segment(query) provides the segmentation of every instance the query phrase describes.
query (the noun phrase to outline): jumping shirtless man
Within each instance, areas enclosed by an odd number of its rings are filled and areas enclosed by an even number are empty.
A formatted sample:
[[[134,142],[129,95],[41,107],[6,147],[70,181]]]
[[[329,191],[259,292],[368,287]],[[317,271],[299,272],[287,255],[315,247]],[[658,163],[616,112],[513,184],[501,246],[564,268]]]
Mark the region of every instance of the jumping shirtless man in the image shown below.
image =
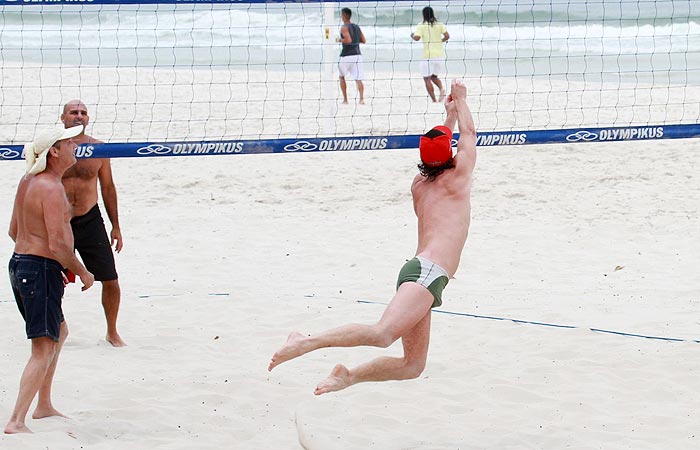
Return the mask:
[[[466,100],[467,92],[465,85],[453,80],[450,94],[444,103],[447,114],[444,126],[437,126],[420,138],[421,172],[414,178],[411,188],[414,208],[418,221],[418,244],[415,258],[407,262],[400,271],[395,295],[378,322],[372,325],[350,324],[331,329],[314,336],[294,332],[290,334],[285,344],[273,355],[268,367],[270,371],[280,364],[320,348],[334,347],[372,346],[386,348],[401,337],[404,351],[403,358],[380,357],[350,369],[341,364],[336,365],[329,376],[318,384],[315,390],[316,395],[340,390],[360,382],[413,379],[419,376],[425,367],[430,335],[431,308],[442,305],[442,291],[457,270],[470,225],[470,199],[472,175],[476,159],[476,134],[471,114]],[[460,134],[456,154],[453,158],[451,146],[452,131],[457,122]]]

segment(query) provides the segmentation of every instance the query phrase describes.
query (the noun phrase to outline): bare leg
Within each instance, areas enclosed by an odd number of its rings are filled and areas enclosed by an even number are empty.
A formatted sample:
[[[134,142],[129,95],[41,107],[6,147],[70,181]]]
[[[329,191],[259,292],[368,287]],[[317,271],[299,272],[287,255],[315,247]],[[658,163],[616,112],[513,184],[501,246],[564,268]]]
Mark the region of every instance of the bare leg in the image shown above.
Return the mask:
[[[32,350],[30,358],[24,370],[21,378],[19,391],[15,407],[9,420],[4,430],[5,434],[24,433],[32,432],[25,426],[25,419],[31,403],[44,380],[55,353],[56,343],[49,337],[32,338]]]
[[[429,95],[433,102],[437,102],[435,95],[433,85],[431,79],[431,77],[423,77],[426,89]]]
[[[401,380],[417,378],[423,371],[425,367],[429,342],[431,314],[429,310],[413,329],[402,338],[404,353],[403,358],[387,357],[380,357],[349,370],[343,365],[336,365],[330,375],[319,383],[314,392],[315,395],[341,390],[358,383],[372,381]]]
[[[360,80],[356,80],[356,82],[359,94],[359,102],[360,104],[364,104],[365,103],[364,98],[364,85],[362,81]]]
[[[349,347],[365,345],[382,347],[386,347],[392,343],[390,341],[387,345],[380,341],[379,329],[374,325],[352,324],[348,324],[321,333],[316,336],[306,336],[298,332],[294,332],[289,335],[286,343],[273,355],[269,364],[268,369],[270,371],[283,362],[293,359],[320,348],[331,347]]]
[[[434,74],[431,78],[432,82],[438,87],[439,91],[439,96],[438,101],[442,103],[445,99],[445,90],[439,78],[435,75]]]
[[[339,77],[340,83],[341,92],[343,96],[343,103],[346,104],[348,103],[347,92],[347,86],[346,82],[345,77],[341,76]]]
[[[107,332],[106,339],[113,347],[122,347],[127,345],[122,339],[117,331],[117,320],[120,303],[120,296],[121,294],[118,280],[102,281],[102,303],[107,323]]]
[[[56,346],[56,349],[38,393],[38,401],[34,412],[31,418],[38,419],[53,416],[67,417],[53,407],[51,399],[51,391],[53,379],[62,347],[68,336],[68,328],[65,321],[61,323],[59,341]]]
[[[295,332],[290,334],[286,343],[274,354],[268,367],[270,371],[279,364],[320,348],[331,347],[350,347],[367,345],[386,348],[413,328],[430,309],[433,301],[432,295],[424,287],[412,282],[408,282],[401,285],[393,299],[387,307],[381,319],[375,325],[350,324],[341,326],[321,333],[316,336],[306,336]]]

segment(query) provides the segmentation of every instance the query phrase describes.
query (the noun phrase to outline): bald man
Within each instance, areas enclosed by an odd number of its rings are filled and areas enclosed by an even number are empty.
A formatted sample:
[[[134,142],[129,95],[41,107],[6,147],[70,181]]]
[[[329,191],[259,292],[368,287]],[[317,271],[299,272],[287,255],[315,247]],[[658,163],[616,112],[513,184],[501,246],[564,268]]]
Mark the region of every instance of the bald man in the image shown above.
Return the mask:
[[[112,247],[118,252],[122,250],[123,242],[119,223],[117,194],[113,179],[110,158],[84,158],[77,160],[76,164],[65,172],[62,180],[69,201],[73,209],[73,215],[71,226],[75,239],[75,248],[88,269],[102,285],[102,302],[107,324],[106,340],[114,347],[121,347],[126,345],[117,331],[117,320],[121,295]],[[81,100],[73,100],[65,104],[61,118],[65,128],[83,125],[83,131],[72,140],[79,146],[103,143],[84,132],[90,122],[86,105]],[[105,209],[113,229],[108,236],[98,204],[98,180]]]

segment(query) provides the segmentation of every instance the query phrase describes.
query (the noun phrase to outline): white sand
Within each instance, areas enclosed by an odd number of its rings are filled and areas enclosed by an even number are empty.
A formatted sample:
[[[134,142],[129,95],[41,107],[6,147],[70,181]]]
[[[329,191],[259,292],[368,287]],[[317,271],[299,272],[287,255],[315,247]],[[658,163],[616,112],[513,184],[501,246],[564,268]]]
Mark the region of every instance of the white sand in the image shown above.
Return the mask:
[[[70,419],[27,420],[35,435],[0,436],[0,449],[60,449],[320,449],[697,449],[700,445],[699,343],[650,340],[591,332],[588,327],[691,340],[700,338],[700,239],[699,140],[480,149],[474,182],[472,226],[460,269],[445,291],[443,310],[578,326],[563,329],[434,313],[427,370],[418,380],[358,385],[341,392],[314,398],[313,387],[339,362],[352,365],[380,355],[400,355],[398,343],[387,350],[367,348],[321,350],[267,372],[269,358],[292,330],[314,332],[349,321],[370,322],[378,318],[384,306],[356,303],[357,299],[388,301],[400,266],[415,251],[415,224],[409,191],[417,157],[416,151],[396,151],[113,160],[125,246],[117,261],[123,293],[119,329],[130,347],[111,349],[102,339],[105,332],[98,287],[82,294],[74,284],[67,291],[63,307],[71,332],[56,374],[54,402]],[[6,422],[14,404],[19,378],[30,351],[7,281],[0,283],[0,417]],[[5,229],[23,162],[0,162],[0,228]],[[0,240],[0,254],[9,257],[12,247],[8,237]]]

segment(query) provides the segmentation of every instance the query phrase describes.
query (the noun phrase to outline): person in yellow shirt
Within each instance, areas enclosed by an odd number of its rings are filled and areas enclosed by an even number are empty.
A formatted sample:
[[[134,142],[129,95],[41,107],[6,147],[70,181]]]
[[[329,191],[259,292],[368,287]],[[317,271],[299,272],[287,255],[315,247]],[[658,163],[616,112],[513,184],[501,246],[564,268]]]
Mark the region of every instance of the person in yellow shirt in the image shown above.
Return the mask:
[[[437,20],[434,14],[433,8],[428,6],[422,9],[423,22],[417,26],[415,31],[410,35],[414,41],[423,40],[423,57],[420,68],[426,89],[433,102],[444,101],[445,97],[445,90],[437,74],[445,71],[445,56],[444,43],[448,41],[449,35],[445,25]],[[433,83],[439,90],[439,99],[436,99]]]

